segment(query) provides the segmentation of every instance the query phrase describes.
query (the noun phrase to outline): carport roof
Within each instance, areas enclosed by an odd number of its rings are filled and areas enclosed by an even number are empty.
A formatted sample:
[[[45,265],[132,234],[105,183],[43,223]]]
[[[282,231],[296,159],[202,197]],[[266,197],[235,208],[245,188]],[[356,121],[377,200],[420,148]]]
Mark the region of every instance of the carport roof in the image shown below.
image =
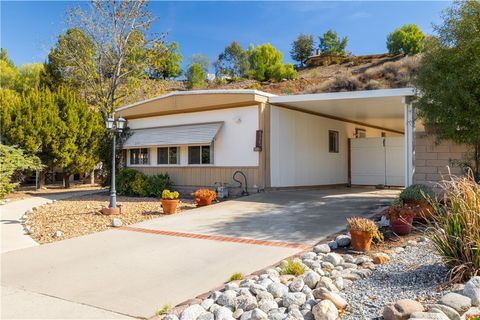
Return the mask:
[[[406,98],[415,96],[417,91],[413,88],[401,88],[397,89],[387,89],[363,91],[328,93],[281,96],[268,97],[270,104],[310,113],[342,121],[347,121],[378,128],[403,133],[404,131],[404,119]]]

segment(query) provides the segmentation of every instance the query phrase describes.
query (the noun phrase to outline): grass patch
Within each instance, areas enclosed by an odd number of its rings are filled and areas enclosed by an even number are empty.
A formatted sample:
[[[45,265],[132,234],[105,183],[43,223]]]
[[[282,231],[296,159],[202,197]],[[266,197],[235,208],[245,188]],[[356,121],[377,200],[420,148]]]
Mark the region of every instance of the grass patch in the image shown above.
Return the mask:
[[[230,276],[229,281],[233,281],[240,280],[244,279],[244,277],[243,273],[237,272],[235,273],[234,273]]]
[[[281,269],[280,274],[285,275],[293,275],[298,276],[302,275],[305,271],[305,268],[298,262],[291,260],[293,259],[288,259],[286,265],[284,265]]]
[[[156,315],[158,316],[166,313],[171,309],[171,306],[167,304],[165,305],[161,308],[156,311]]]

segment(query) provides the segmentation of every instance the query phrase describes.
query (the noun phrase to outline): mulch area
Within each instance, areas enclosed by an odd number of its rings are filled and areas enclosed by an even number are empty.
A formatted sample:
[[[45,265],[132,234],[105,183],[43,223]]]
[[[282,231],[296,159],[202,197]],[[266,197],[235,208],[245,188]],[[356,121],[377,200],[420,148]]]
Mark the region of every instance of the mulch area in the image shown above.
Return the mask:
[[[117,196],[117,204],[122,204],[125,209],[125,213],[121,215],[107,216],[100,213],[101,208],[108,205],[108,193],[103,194],[88,195],[59,200],[49,204],[36,208],[32,214],[28,215],[25,225],[30,231],[30,236],[39,243],[43,244],[89,234],[106,230],[112,227],[112,222],[113,218],[120,218],[124,226],[147,220],[164,216],[160,201],[154,198],[142,198]],[[177,209],[177,213],[196,207],[191,200],[182,200]],[[54,235],[56,231],[61,231],[62,236],[56,238]]]

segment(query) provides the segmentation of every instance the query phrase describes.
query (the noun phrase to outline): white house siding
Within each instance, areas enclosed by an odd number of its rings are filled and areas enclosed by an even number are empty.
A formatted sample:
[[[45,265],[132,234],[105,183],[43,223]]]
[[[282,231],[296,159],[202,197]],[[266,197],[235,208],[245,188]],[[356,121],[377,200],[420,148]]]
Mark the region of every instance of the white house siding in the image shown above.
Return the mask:
[[[214,142],[214,164],[211,166],[228,167],[243,167],[258,166],[258,152],[254,152],[256,131],[258,128],[258,106],[243,107],[189,113],[185,113],[151,117],[138,119],[132,119],[128,121],[128,126],[133,129],[203,123],[222,121],[224,122]],[[194,165],[188,165],[188,146],[180,146],[180,166],[187,166],[191,167]],[[161,167],[156,164],[157,160],[157,147],[150,147],[150,164],[142,167],[150,167],[152,166]],[[127,166],[130,166],[130,159],[127,155]],[[173,165],[167,167],[174,167],[179,165]],[[138,164],[134,167],[140,167]]]
[[[354,138],[355,128],[361,128],[366,129],[366,137],[380,137],[383,131],[354,124],[326,118],[285,108],[272,106],[271,111],[271,187],[310,186],[348,183],[348,138]],[[339,131],[339,153],[329,153],[328,144],[328,134],[329,130]],[[386,136],[398,136],[399,134],[386,132]]]

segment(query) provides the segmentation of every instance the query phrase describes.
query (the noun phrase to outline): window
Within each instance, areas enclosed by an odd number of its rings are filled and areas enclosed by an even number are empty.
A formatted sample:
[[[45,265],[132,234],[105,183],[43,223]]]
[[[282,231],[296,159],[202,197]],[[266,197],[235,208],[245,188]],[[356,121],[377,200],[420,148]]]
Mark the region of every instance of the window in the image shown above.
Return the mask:
[[[213,162],[213,157],[212,150],[211,146],[207,145],[203,146],[189,146],[188,149],[188,163],[191,164],[212,164]]]
[[[180,163],[179,158],[179,148],[177,147],[159,147],[161,148],[157,148],[157,164],[178,164]]]
[[[140,165],[149,164],[149,149],[147,148],[142,148],[138,149],[130,149],[130,164],[133,165]]]
[[[355,131],[355,137],[358,138],[366,138],[366,130],[361,128],[356,128]]]
[[[339,151],[339,132],[337,131],[333,131],[329,130],[329,152],[332,153],[338,153]]]

